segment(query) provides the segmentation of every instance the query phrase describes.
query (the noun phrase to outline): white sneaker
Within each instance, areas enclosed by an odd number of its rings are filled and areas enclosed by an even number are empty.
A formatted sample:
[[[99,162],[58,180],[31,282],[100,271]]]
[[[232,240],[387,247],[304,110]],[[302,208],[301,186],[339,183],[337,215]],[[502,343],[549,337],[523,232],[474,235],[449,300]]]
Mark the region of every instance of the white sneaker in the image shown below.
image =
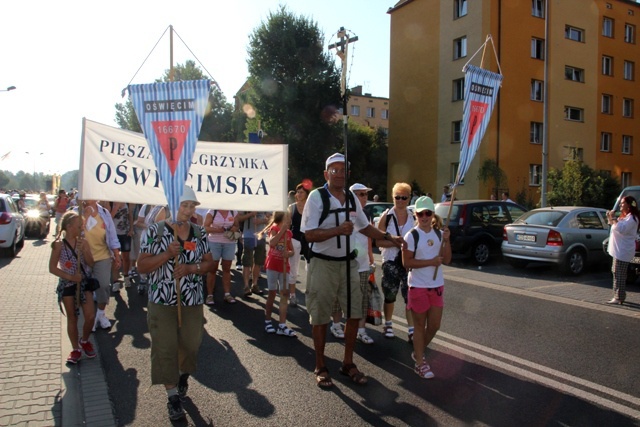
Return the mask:
[[[365,332],[361,332],[363,333],[358,332],[357,336],[357,340],[365,344],[373,344],[374,342],[374,340]]]
[[[106,315],[102,314],[98,319],[99,326],[104,329],[110,329],[112,325],[108,318],[107,319]]]
[[[330,331],[335,338],[340,339],[344,339],[345,337],[344,332],[340,323],[335,323],[330,327]]]
[[[297,305],[297,298],[295,294],[291,294],[289,300],[289,305],[293,307],[296,307]]]

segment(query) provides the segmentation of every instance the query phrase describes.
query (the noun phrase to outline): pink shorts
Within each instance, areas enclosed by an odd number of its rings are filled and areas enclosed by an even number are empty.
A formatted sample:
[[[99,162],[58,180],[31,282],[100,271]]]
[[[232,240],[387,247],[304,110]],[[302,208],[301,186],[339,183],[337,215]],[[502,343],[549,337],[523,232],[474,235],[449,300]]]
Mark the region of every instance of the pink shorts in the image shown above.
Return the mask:
[[[444,285],[436,288],[425,288],[409,287],[407,309],[419,313],[427,312],[432,306],[439,307],[444,307],[443,293],[444,291]]]

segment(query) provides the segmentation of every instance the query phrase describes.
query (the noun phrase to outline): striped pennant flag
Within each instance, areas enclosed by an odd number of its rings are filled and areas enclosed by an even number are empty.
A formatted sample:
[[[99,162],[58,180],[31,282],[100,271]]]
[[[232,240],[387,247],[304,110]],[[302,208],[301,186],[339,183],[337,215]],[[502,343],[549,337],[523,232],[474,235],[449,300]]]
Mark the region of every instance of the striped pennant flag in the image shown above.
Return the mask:
[[[198,139],[208,101],[210,86],[210,80],[177,81],[176,82],[130,85],[128,89],[139,121],[147,141],[163,186],[165,195],[173,218],[177,218],[177,211]]]
[[[461,183],[472,161],[481,142],[489,122],[503,77],[502,75],[471,65],[467,65],[465,71],[465,78],[464,99],[459,166],[454,184],[456,186]]]

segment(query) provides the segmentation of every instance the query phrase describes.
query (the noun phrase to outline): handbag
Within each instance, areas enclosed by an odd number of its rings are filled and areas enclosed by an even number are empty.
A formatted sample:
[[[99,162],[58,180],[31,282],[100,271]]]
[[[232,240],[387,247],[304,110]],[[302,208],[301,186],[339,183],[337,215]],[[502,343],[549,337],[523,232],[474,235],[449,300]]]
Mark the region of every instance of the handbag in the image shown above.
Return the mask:
[[[234,231],[228,230],[223,233],[223,234],[226,238],[230,240],[237,241],[242,235],[243,234],[239,231]]]
[[[369,288],[370,293],[369,304],[366,315],[366,322],[373,325],[377,326],[382,324],[382,297],[379,289],[375,281],[374,273],[371,273],[368,280],[370,289]]]

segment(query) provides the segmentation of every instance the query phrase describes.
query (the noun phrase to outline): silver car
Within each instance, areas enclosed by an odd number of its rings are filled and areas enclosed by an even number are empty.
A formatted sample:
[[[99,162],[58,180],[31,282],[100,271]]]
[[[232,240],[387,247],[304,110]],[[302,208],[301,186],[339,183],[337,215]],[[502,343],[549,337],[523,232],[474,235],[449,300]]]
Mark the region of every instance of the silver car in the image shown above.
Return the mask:
[[[530,262],[549,262],[557,264],[564,272],[576,275],[580,275],[588,264],[605,263],[606,256],[602,251],[602,242],[609,236],[609,228],[606,221],[606,209],[568,206],[535,209],[526,213],[513,223],[505,226],[503,234],[502,253],[506,260],[515,267],[523,268]]]
[[[10,195],[4,194],[0,194],[0,250],[10,257],[14,258],[17,252],[24,244],[25,221],[16,204]]]

